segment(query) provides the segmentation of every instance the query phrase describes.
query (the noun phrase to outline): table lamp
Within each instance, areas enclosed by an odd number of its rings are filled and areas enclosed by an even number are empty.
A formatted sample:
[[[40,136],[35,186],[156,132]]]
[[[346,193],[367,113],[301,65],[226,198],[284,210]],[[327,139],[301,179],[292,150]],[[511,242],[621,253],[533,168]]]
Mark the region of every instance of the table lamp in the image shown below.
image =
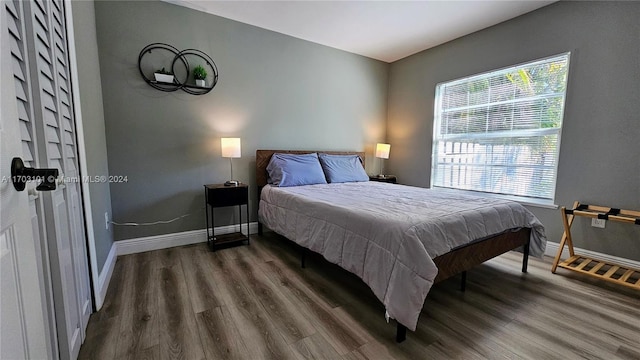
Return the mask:
[[[377,142],[375,156],[376,157],[380,159],[380,173],[377,178],[387,178],[385,177],[387,176],[382,174],[382,159],[387,159],[389,158],[390,148],[390,144],[378,143]]]
[[[221,143],[222,157],[229,158],[230,162],[231,174],[231,179],[233,179],[233,172],[232,159],[241,157],[241,138],[221,138]],[[224,185],[227,186],[237,186],[241,183],[237,180],[227,180]]]

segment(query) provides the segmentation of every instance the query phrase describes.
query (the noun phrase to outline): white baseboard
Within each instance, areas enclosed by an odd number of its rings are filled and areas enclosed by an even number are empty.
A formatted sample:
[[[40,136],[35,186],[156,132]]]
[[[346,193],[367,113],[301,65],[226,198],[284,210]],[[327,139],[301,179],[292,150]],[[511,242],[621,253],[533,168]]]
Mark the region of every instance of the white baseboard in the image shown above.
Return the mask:
[[[640,261],[637,261],[606,254],[601,253],[589,250],[574,247],[574,249],[577,254],[592,258],[596,258],[607,262],[637,269],[640,269]],[[555,257],[557,253],[559,247],[559,243],[551,242],[547,242],[546,250],[545,251],[545,255]],[[562,259],[565,259],[569,257],[569,253],[566,247],[563,250]]]
[[[206,229],[190,231],[137,238],[115,241],[114,243],[117,249],[117,255],[124,255],[149,251],[198,243],[206,242]],[[226,234],[240,231],[240,224],[226,226],[216,227],[215,230],[216,235]],[[249,224],[250,235],[257,233],[258,225],[257,221]],[[246,236],[246,227],[243,223],[242,229]]]
[[[116,254],[116,245],[117,244],[113,243],[110,250],[104,265],[99,275],[97,287],[98,291],[96,294],[94,294],[96,305],[96,309],[100,310],[104,302],[110,281],[115,265],[117,257]]]

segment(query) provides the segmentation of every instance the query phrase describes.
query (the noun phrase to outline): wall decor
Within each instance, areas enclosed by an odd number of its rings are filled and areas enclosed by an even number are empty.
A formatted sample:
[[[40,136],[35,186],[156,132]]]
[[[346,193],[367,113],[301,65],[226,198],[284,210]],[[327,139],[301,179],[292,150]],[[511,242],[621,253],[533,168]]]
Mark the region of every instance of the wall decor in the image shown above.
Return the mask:
[[[211,91],[218,82],[218,70],[214,61],[205,53],[196,49],[188,49],[180,51],[176,48],[170,45],[162,43],[153,43],[144,47],[141,51],[138,58],[138,65],[140,73],[145,82],[156,89],[167,92],[172,92],[180,89],[192,95],[203,95]]]

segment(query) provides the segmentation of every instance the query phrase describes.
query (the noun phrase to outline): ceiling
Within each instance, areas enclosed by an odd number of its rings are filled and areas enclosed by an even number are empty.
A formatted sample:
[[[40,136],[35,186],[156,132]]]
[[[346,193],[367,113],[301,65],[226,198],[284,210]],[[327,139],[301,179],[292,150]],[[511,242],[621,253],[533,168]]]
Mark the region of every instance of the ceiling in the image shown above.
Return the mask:
[[[387,62],[392,62],[413,54],[510,19],[552,3],[557,0],[542,0],[488,1],[482,0],[458,1],[257,1],[164,0],[171,3],[202,11],[316,43]]]

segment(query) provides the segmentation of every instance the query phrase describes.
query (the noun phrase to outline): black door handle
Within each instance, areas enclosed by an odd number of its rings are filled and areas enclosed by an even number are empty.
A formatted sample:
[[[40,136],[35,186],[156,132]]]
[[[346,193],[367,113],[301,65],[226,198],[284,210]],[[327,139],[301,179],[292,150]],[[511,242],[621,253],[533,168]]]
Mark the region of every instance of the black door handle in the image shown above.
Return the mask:
[[[11,168],[11,176],[14,187],[17,191],[22,191],[25,189],[27,181],[35,181],[39,182],[35,190],[44,191],[51,191],[56,189],[56,179],[59,174],[58,169],[40,169],[25,167],[21,158],[16,157],[12,159]]]

